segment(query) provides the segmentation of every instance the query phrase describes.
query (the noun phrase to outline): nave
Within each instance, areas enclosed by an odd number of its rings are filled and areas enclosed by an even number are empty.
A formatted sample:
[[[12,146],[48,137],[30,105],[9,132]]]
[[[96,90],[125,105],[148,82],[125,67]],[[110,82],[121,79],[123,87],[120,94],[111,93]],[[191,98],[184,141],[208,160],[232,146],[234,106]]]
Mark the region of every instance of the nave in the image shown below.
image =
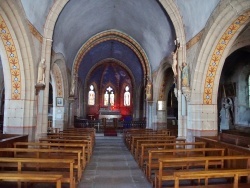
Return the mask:
[[[143,188],[151,188],[152,186],[147,180],[145,176],[142,171],[125,145],[122,139],[122,137],[119,133],[117,137],[102,136],[104,135],[96,133],[96,141],[92,156],[89,164],[88,163],[84,172],[82,181],[79,183],[78,188]]]

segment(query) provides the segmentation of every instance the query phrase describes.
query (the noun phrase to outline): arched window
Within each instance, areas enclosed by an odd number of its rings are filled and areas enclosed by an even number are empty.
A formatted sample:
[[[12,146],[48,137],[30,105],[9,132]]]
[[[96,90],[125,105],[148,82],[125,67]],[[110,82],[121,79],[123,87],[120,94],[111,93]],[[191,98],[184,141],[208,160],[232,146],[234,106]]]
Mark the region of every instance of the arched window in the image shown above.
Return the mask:
[[[129,86],[127,86],[125,87],[124,98],[124,106],[130,106],[130,95]]]
[[[95,105],[95,97],[94,86],[92,85],[90,85],[90,89],[88,95],[88,105]]]
[[[104,106],[114,106],[115,104],[115,97],[113,89],[109,86],[109,88],[108,86],[104,94]]]
[[[113,106],[114,106],[114,95],[113,91],[111,91],[110,98],[110,105]]]
[[[104,106],[108,106],[109,100],[109,95],[107,90],[104,95]]]

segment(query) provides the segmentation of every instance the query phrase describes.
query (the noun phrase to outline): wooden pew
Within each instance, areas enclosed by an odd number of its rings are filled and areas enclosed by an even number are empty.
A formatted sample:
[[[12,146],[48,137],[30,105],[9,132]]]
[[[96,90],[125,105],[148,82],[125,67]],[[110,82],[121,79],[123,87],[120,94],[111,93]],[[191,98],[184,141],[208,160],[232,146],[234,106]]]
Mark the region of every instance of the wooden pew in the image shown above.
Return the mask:
[[[70,187],[70,188],[74,188],[76,187],[76,183],[74,173],[74,159],[48,159],[28,158],[19,158],[1,157],[0,160],[0,173],[5,173],[7,169],[9,173],[10,168],[11,168],[11,172],[28,173],[33,173],[35,176],[37,171],[38,172],[38,176],[42,171],[46,174],[60,174],[63,176],[61,180],[62,180],[62,183],[69,183]]]
[[[176,142],[176,137],[168,136],[165,136],[161,137],[155,137],[157,138],[153,137],[147,138],[145,140],[144,136],[143,138],[140,138],[135,140],[135,144],[133,145],[131,149],[131,153],[133,154],[135,158],[137,158],[136,156],[138,155],[140,146],[142,143],[151,143],[149,142],[155,143],[153,142],[158,143],[171,143]]]
[[[125,145],[130,149],[130,146],[132,141],[132,137],[135,136],[143,136],[150,135],[161,134],[157,131],[153,131],[154,130],[150,131],[144,131],[140,132],[130,133],[126,135]]]
[[[81,144],[75,143],[69,144],[71,143],[49,143],[31,142],[15,142],[14,144],[14,148],[31,148],[48,149],[56,149],[60,150],[65,149],[80,149],[82,150],[82,154],[81,159],[82,159],[83,169],[85,168],[87,159],[88,159],[88,155],[87,151],[88,149],[86,144]]]
[[[44,138],[40,138],[39,141],[41,143],[55,143],[68,144],[66,143],[73,144],[77,143],[80,144],[87,144],[88,149],[87,150],[87,162],[89,162],[90,158],[91,157],[93,148],[92,149],[91,142],[88,140],[80,140],[64,139],[56,139]]]
[[[5,181],[24,182],[39,182],[54,183],[56,184],[56,188],[61,188],[61,183],[62,175],[60,174],[54,174],[36,173],[35,177],[33,173],[22,173],[10,172],[8,173],[0,173],[0,179],[1,181]],[[19,182],[18,184],[18,188],[21,188],[21,184]],[[0,185],[1,187],[1,183]]]
[[[195,141],[201,142],[205,142],[206,143],[206,147],[218,147],[225,148],[226,150],[226,155],[250,155],[250,151],[249,148],[238,146],[224,142],[222,142],[217,139],[213,137],[196,137],[195,135]]]
[[[153,129],[141,129],[143,128],[138,129],[134,129],[130,128],[132,129],[123,129],[123,139],[125,144],[127,139],[131,134],[137,133],[138,135],[138,133],[147,132],[153,132]]]
[[[131,152],[132,153],[136,145],[136,141],[139,140],[144,140],[148,139],[146,140],[160,139],[158,140],[172,139],[172,140],[176,138],[175,136],[169,136],[165,134],[156,134],[152,135],[148,135],[132,136],[131,139],[131,143],[129,148]]]
[[[82,150],[76,150],[78,149],[73,150],[69,150],[63,149],[65,150],[52,149],[48,149],[20,148],[0,148],[0,152],[3,153],[7,153],[5,154],[10,156],[8,157],[23,158],[36,158],[63,159],[74,159],[75,161],[73,166],[75,170],[76,168],[77,174],[77,180],[80,181],[82,174],[82,162],[81,158],[82,154]]]
[[[236,145],[237,146],[248,147],[248,146],[250,143],[250,137],[243,136],[239,135],[224,133],[220,133],[219,136],[219,141],[220,141]]]
[[[232,178],[234,179],[233,184],[233,188],[239,188],[239,181],[240,177],[245,176],[250,176],[250,169],[231,169],[233,170],[227,169],[219,169],[221,170],[217,170],[199,171],[195,171],[191,173],[189,172],[174,172],[174,177],[175,181],[174,186],[175,188],[179,188],[180,186],[180,180],[196,180],[205,179],[205,185],[207,188],[208,184],[208,179],[211,178],[221,178]],[[231,188],[232,186],[232,184],[219,184],[211,186],[209,187],[213,188],[211,187],[217,188],[215,187],[220,187],[227,188],[225,187]],[[248,182],[242,185],[241,187],[243,186],[246,188],[250,187],[250,185],[249,180]]]
[[[94,141],[92,137],[88,135],[75,135],[59,134],[55,134],[51,135],[47,135],[46,137],[41,137],[40,139],[44,138],[53,139],[61,139],[76,140],[86,140],[90,141],[91,145],[91,148],[95,147],[94,146]]]
[[[140,158],[141,153],[142,145],[147,144],[168,144],[185,143],[186,141],[186,139],[176,138],[173,139],[168,139],[164,140],[160,139],[159,141],[159,139],[149,140],[137,140],[136,147],[134,153],[135,158],[139,164]],[[156,147],[153,148],[156,149]]]
[[[223,148],[201,148],[181,149],[177,149],[155,150],[150,150],[149,152],[149,156],[148,160],[146,164],[146,175],[149,181],[151,181],[152,173],[154,171],[160,170],[159,169],[159,164],[158,160],[162,159],[173,158],[185,157],[200,156],[211,156],[209,155],[218,156],[224,156],[224,153],[225,149]],[[218,164],[216,165],[223,165],[222,162],[223,161],[218,161]]]
[[[183,149],[187,149],[187,147],[194,148],[205,148],[205,143],[203,142],[194,142],[188,143],[178,142],[176,143],[149,143],[151,144],[146,143],[142,143],[141,146],[139,157],[139,165],[142,169],[143,168],[146,161],[149,157],[149,150],[162,149],[177,149],[175,148]]]
[[[249,167],[250,161],[250,155],[241,155],[239,156],[217,156],[195,157],[184,157],[167,159],[161,158],[159,160],[159,170],[157,174],[155,176],[155,187],[160,188],[162,187],[162,182],[165,181],[175,180],[174,172],[180,171],[183,170],[191,172],[198,170],[194,168],[200,167],[197,169],[200,170],[206,171],[211,169],[211,165],[213,167],[219,165],[221,169],[233,169],[231,164],[232,163],[226,163],[225,165],[225,161],[238,161],[244,160],[245,162],[245,166],[239,168],[245,169]],[[236,169],[238,168],[233,168]]]
[[[83,138],[83,137],[90,137],[91,142],[92,140],[93,145],[95,145],[95,134],[90,132],[58,132],[60,133],[52,134],[47,135],[48,138],[54,138],[59,137],[57,138],[66,137],[70,137],[74,136],[78,137],[79,136]],[[86,138],[88,139],[90,138]]]

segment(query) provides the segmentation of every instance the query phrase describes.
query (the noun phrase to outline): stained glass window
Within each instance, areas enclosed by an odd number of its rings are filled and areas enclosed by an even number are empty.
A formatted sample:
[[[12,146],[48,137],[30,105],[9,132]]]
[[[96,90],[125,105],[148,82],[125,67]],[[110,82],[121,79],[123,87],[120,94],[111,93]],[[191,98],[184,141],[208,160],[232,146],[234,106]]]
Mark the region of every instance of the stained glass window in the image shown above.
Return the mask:
[[[130,106],[130,95],[129,86],[127,86],[125,87],[124,98],[124,106]]]
[[[88,105],[95,105],[95,97],[94,86],[92,85],[90,85],[90,89],[88,95]]]

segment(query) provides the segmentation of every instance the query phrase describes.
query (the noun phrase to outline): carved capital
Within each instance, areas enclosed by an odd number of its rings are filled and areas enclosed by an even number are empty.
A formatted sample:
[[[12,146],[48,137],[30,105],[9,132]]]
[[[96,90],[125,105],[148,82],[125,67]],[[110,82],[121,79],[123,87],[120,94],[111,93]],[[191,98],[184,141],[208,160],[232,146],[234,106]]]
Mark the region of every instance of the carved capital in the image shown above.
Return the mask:
[[[184,96],[185,96],[187,102],[190,102],[191,98],[191,91],[190,87],[182,87],[182,91]]]

